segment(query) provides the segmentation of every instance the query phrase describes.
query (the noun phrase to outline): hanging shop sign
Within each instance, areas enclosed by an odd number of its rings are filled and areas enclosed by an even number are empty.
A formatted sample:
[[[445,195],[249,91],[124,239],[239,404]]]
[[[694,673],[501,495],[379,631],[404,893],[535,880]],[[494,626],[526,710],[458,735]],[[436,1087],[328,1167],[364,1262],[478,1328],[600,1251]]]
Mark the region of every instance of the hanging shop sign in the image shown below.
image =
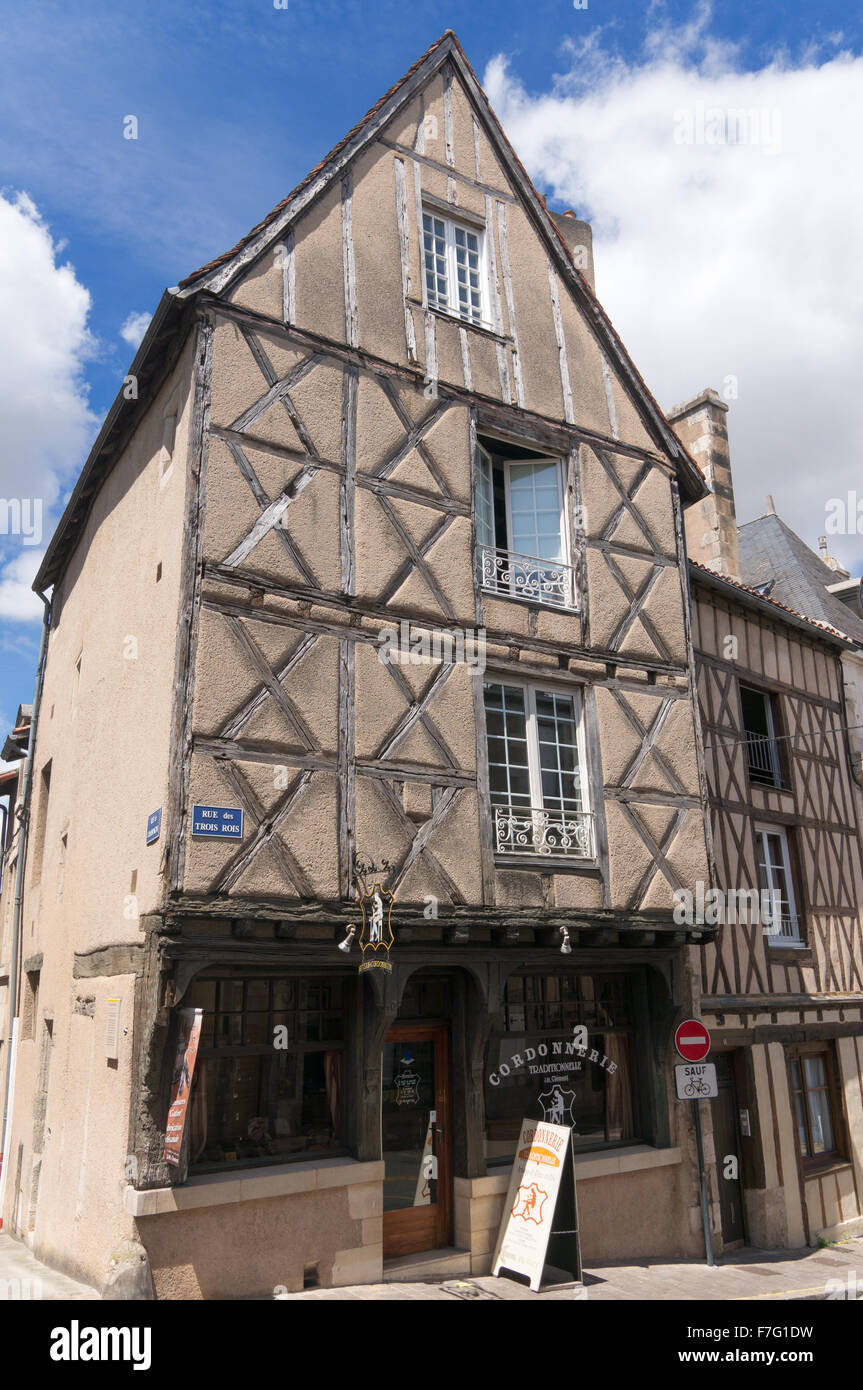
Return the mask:
[[[574,1280],[582,1278],[571,1132],[569,1126],[524,1119],[492,1263],[492,1275],[499,1276],[502,1270],[528,1277],[532,1291],[538,1291],[546,1263],[571,1272]]]
[[[203,1008],[179,1010],[180,1023],[165,1140],[164,1161],[179,1167],[180,1157],[199,1042]]]
[[[243,812],[240,808],[194,805],[192,819],[192,835],[198,837],[225,837],[238,839],[242,838],[243,826]]]
[[[389,961],[389,953],[394,941],[391,923],[391,915],[394,895],[376,882],[371,892],[363,895],[360,900],[363,921],[359,939],[364,959],[359,967],[359,973],[373,969],[391,972],[392,967]]]

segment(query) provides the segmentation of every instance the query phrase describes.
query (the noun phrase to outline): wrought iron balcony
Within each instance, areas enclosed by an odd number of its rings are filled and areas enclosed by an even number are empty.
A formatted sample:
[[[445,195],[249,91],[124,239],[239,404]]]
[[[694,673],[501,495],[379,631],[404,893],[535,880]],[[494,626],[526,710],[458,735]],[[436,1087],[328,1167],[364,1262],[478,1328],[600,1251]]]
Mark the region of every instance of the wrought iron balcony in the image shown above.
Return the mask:
[[[783,785],[778,746],[774,738],[752,732],[747,730],[745,733],[750,780],[760,783],[779,787]]]
[[[481,545],[478,549],[479,578],[482,590],[507,598],[519,598],[572,610],[577,608],[574,568],[560,561],[542,559]]]
[[[495,825],[495,854],[500,855],[528,855],[564,857],[593,860],[595,856],[594,846],[593,817],[591,813],[554,810],[502,803],[493,805]]]
[[[799,918],[797,914],[784,913],[778,917],[770,917],[767,921],[764,932],[774,945],[800,945],[804,944],[800,933]]]

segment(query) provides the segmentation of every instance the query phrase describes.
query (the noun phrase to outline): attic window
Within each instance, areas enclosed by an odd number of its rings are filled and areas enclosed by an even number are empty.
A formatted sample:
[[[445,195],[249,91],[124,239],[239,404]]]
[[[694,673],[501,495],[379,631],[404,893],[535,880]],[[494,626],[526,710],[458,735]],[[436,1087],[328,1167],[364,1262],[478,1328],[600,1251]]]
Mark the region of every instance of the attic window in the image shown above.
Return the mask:
[[[424,271],[428,306],[481,326],[485,325],[482,285],[484,270],[484,234],[480,229],[458,224],[432,210],[423,210]]]

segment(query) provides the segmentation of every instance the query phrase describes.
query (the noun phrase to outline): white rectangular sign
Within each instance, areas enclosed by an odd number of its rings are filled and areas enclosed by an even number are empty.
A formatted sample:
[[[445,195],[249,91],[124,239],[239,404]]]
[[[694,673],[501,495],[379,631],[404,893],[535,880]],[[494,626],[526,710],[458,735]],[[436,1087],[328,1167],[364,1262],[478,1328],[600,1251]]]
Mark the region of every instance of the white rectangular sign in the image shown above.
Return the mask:
[[[564,1162],[569,1160],[570,1127],[524,1119],[522,1126],[492,1265],[492,1274],[496,1276],[502,1268],[528,1276],[532,1290],[539,1291]]]
[[[716,1098],[718,1094],[716,1070],[715,1063],[687,1063],[675,1066],[677,1098],[694,1100]]]

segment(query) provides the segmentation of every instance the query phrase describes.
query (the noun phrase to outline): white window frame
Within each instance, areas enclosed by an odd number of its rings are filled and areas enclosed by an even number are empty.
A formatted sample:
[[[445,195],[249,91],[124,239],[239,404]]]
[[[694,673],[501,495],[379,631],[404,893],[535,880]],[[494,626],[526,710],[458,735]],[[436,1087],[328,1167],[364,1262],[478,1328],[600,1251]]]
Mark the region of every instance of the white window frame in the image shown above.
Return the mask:
[[[773,823],[755,822],[754,829],[756,840],[757,865],[760,871],[761,860],[765,860],[765,867],[769,881],[766,890],[772,895],[776,890],[773,873],[773,865],[767,852],[767,846],[758,843],[759,837],[770,835],[778,836],[781,848],[787,891],[789,917],[793,920],[795,928],[795,936],[784,936],[780,933],[769,934],[769,940],[772,945],[795,947],[805,945],[800,930],[800,921],[791,869],[790,855],[787,832],[784,826]]]
[[[449,315],[465,325],[491,329],[489,314],[490,298],[486,230],[484,226],[454,219],[435,205],[423,202],[420,235],[423,302],[429,308]],[[455,234],[456,229],[476,237],[478,242],[479,287],[480,302],[479,317],[466,316],[461,313],[458,297],[458,269]],[[425,261],[425,231],[424,220],[426,216],[439,220],[444,225],[447,307],[429,303]]]
[[[518,557],[521,553],[512,548],[506,549],[498,545],[494,511],[494,472],[495,460],[504,467],[504,489],[507,529],[510,546],[514,545],[514,535],[510,470],[512,465],[539,463],[550,463],[556,465],[559,528],[562,556],[559,561],[545,561],[550,567],[555,564],[564,565],[570,572],[574,570],[568,521],[566,461],[554,455],[537,455],[523,459],[511,459],[502,455],[494,455],[478,440],[475,446],[478,455],[477,466],[477,478],[474,502],[478,524],[480,518],[479,497],[480,479],[482,475],[482,459],[486,460],[491,494],[490,523],[491,531],[491,545],[481,539],[477,523],[477,544],[501,553]],[[579,605],[575,573],[571,577],[571,604],[558,604],[545,600],[546,605],[565,611],[578,611]],[[514,580],[509,595],[515,601],[537,603],[543,603],[544,599],[525,593],[519,593]],[[503,598],[503,592],[490,589],[485,590]],[[532,556],[528,558],[542,562],[542,557]]]
[[[562,555],[558,561],[548,561],[549,564],[560,563],[571,567],[571,563],[565,501],[565,493],[562,460],[553,456],[538,455],[534,458],[513,460],[503,457],[505,481],[505,498],[508,533],[511,540],[515,540],[512,513],[512,494],[510,476],[510,469],[513,464],[551,463],[556,465],[556,471],[558,495],[558,518]],[[520,554],[513,549],[510,553]],[[543,557],[529,557],[538,559]]]
[[[587,757],[585,722],[585,691],[582,685],[563,688],[552,685],[538,684],[508,676],[498,676],[487,673],[483,684],[522,689],[525,693],[525,712],[530,808],[523,808],[526,815],[529,810],[554,812],[557,808],[545,807],[542,789],[542,774],[536,712],[536,694],[560,696],[572,700],[578,758],[579,780],[582,796],[582,806],[574,814],[592,817],[592,798],[590,792],[590,769]],[[496,801],[496,794],[490,790],[490,802],[493,814],[495,806],[505,804],[518,810],[518,803]],[[593,858],[581,862],[594,863],[596,858],[595,826],[593,836]],[[486,759],[488,764],[488,733],[486,727]]]

